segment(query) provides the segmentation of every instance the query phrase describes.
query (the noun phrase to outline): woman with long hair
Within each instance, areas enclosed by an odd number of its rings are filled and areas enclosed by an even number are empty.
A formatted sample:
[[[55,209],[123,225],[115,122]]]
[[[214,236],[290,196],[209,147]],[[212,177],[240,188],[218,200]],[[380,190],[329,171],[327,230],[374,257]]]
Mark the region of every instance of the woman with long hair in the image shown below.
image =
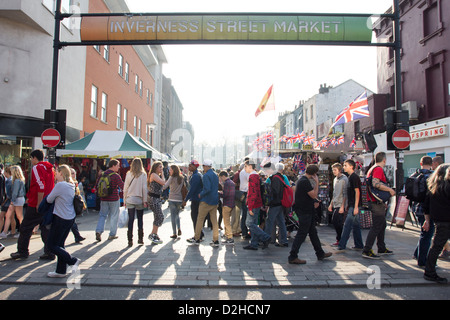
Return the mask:
[[[11,201],[5,216],[5,222],[3,230],[0,234],[0,238],[7,238],[8,230],[11,224],[11,220],[15,219],[14,212],[20,224],[23,220],[23,206],[25,203],[25,196],[26,192],[25,187],[25,179],[21,167],[16,165],[10,167],[12,179],[12,192]],[[15,234],[15,226],[13,231],[12,229],[12,234]]]
[[[170,176],[163,188],[164,189],[170,188],[169,199],[169,208],[171,215],[171,220],[173,232],[171,238],[175,239],[181,235],[181,231],[179,214],[183,201],[182,192],[182,188],[184,184],[184,178],[180,171],[179,167],[176,165],[170,165],[169,172]],[[178,232],[176,231],[178,227]]]
[[[56,182],[55,186],[45,200],[49,203],[55,203],[54,207],[52,221],[47,241],[47,245],[50,251],[58,257],[57,264],[55,272],[49,272],[46,276],[53,278],[61,278],[66,276],[67,265],[72,266],[72,273],[76,272],[81,261],[80,259],[71,256],[65,249],[65,241],[75,220],[76,215],[73,204],[75,193],[75,184],[71,176],[71,171],[68,165],[60,165],[55,173]]]
[[[436,270],[436,263],[439,255],[450,237],[450,163],[445,163],[438,166],[428,179],[427,184],[429,191],[426,198],[424,207],[425,211],[425,221],[422,227],[425,231],[428,231],[430,227],[430,220],[433,220],[435,227],[435,233],[432,246],[428,254],[425,268],[424,277],[426,280],[444,284],[447,283],[447,279],[437,275]]]
[[[143,244],[143,237],[144,233],[143,226],[143,216],[144,208],[147,207],[147,176],[140,158],[134,158],[131,164],[130,170],[127,172],[124,185],[123,195],[125,207],[128,207],[128,216],[129,214],[127,235],[128,239],[128,246],[131,247],[133,243],[133,227],[135,216],[136,215],[138,223],[138,244]]]
[[[151,170],[149,174],[147,183],[148,187],[148,202],[149,208],[153,211],[154,215],[153,227],[152,232],[149,236],[149,240],[151,240],[153,244],[161,244],[162,242],[157,233],[159,228],[163,224],[164,216],[162,210],[162,190],[165,183],[163,172],[163,165],[161,161],[157,161],[152,164]]]

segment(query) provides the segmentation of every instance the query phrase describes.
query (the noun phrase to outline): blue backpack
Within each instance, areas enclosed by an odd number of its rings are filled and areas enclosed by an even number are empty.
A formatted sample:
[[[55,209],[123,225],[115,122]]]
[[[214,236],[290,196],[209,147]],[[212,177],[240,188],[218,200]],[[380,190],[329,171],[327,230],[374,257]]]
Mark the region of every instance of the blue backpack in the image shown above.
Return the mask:
[[[390,192],[380,190],[374,187],[373,186],[372,179],[373,181],[372,173],[373,175],[373,169],[370,174],[366,181],[367,191],[369,193],[377,200],[384,203],[388,201],[389,201],[390,197],[391,197]]]

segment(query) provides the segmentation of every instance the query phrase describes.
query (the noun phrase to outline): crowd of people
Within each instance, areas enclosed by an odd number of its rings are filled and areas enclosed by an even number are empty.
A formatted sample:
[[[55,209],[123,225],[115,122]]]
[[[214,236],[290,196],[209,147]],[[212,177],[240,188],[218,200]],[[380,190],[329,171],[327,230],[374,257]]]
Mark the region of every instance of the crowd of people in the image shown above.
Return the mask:
[[[184,174],[177,165],[172,164],[166,169],[161,161],[155,161],[147,173],[140,158],[134,158],[124,180],[118,173],[122,162],[110,158],[107,170],[100,175],[96,184],[97,194],[100,199],[100,208],[95,234],[96,241],[101,241],[107,218],[109,217],[109,240],[117,239],[120,198],[119,189],[123,191],[123,202],[128,214],[127,238],[129,247],[133,246],[133,225],[136,217],[138,226],[138,245],[144,245],[144,209],[149,208],[153,213],[153,226],[148,238],[155,245],[163,243],[158,231],[164,222],[163,205],[167,198],[174,240],[182,235],[180,212],[190,203],[191,218],[195,234],[186,240],[192,245],[200,245],[205,237],[203,230],[206,220],[213,230],[210,246],[235,245],[235,237],[249,240],[244,250],[266,249],[271,244],[278,247],[289,247],[289,230],[286,225],[286,217],[292,210],[298,217],[297,231],[286,261],[291,264],[306,264],[298,255],[302,245],[308,235],[318,260],[332,257],[332,252],[324,252],[319,238],[315,216],[319,185],[317,164],[308,164],[304,174],[294,182],[285,177],[283,163],[272,164],[273,171],[256,171],[256,164],[247,158],[234,173],[230,169],[214,171],[212,160],[205,160],[201,163],[193,159],[188,166],[189,174]],[[17,238],[17,252],[10,254],[13,259],[26,259],[29,254],[29,242],[35,228],[41,226],[41,237],[44,244],[44,254],[39,258],[52,260],[58,258],[55,272],[48,273],[48,277],[65,277],[69,266],[76,272],[81,261],[66,251],[64,243],[71,230],[78,242],[85,240],[78,231],[73,200],[76,193],[80,193],[75,171],[67,165],[54,166],[45,160],[43,150],[34,150],[31,154],[32,170],[28,192],[25,193],[25,180],[20,166],[7,167],[2,174],[2,209],[0,223],[0,237],[12,236]],[[372,216],[372,224],[364,243],[358,216],[362,205],[361,179],[355,172],[356,163],[349,159],[342,163],[333,164],[333,194],[328,209],[332,214],[332,221],[336,231],[335,251],[345,252],[349,238],[353,234],[354,245],[353,250],[361,250],[363,258],[379,259],[381,255],[392,255],[393,251],[387,248],[385,242],[386,217],[387,205],[372,194],[368,187],[367,198]],[[448,240],[450,236],[450,164],[426,156],[421,159],[421,171],[426,177],[427,196],[422,202],[412,202],[412,209],[421,223],[422,231],[414,256],[424,270],[424,279],[446,284],[446,279],[438,276],[435,267],[439,256],[448,256]],[[374,162],[368,169],[366,176],[371,177],[373,187],[395,196],[396,192],[388,186],[386,176],[383,169],[386,164],[386,153],[380,152],[375,155]],[[15,223],[16,217],[21,225],[17,236]],[[224,227],[223,240],[219,239],[222,220]],[[372,250],[376,242],[377,254]],[[23,207],[26,202],[27,206],[24,216]],[[44,214],[43,210],[50,211],[50,215]],[[294,201],[287,201],[291,194]]]

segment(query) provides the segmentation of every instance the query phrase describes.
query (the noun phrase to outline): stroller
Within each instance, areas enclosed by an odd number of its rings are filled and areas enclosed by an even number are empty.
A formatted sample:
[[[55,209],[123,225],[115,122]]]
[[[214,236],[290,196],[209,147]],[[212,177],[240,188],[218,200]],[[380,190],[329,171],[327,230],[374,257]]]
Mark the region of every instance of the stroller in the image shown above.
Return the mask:
[[[294,212],[291,207],[289,213],[285,215],[285,222],[287,231],[290,233],[299,229],[298,217],[297,216],[295,212]]]

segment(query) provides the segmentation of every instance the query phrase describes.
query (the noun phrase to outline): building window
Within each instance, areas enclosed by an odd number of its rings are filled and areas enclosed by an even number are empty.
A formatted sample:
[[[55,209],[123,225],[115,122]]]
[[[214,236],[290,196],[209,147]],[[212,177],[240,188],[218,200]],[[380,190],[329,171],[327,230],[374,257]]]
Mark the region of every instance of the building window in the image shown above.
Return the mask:
[[[107,122],[107,116],[106,118],[107,110],[107,99],[108,97],[106,93],[102,92],[102,97],[101,114],[101,119],[103,122]]]
[[[109,54],[110,56],[109,49],[109,45],[105,45],[104,48],[103,56],[106,61],[109,62]]]
[[[121,77],[123,77],[123,57],[120,53],[119,56],[119,67],[118,72]]]
[[[128,84],[129,82],[129,65],[127,62],[125,65],[125,80]]]
[[[150,91],[148,88],[146,91],[146,101],[147,105],[150,105]]]
[[[150,104],[149,102],[150,107],[153,107],[153,93],[150,93]]]
[[[135,78],[135,92],[138,93],[139,93],[139,77],[136,73]]]
[[[122,119],[121,121],[122,108],[121,104],[118,104],[117,107],[117,114],[116,127],[117,129],[121,129],[121,125]]]
[[[313,105],[311,105],[310,108],[310,119],[313,119]]]
[[[137,116],[134,116],[134,136],[137,136]]]
[[[126,108],[123,108],[123,130],[126,131],[127,131],[127,120],[128,112]]]
[[[100,46],[99,45],[95,45],[93,46],[96,51],[100,53]]]
[[[432,38],[437,35],[441,35],[444,29],[444,26],[442,20],[442,7],[441,0],[429,0],[426,7],[423,12],[423,38],[418,42],[423,45],[424,45],[426,41]]]
[[[141,129],[142,121],[140,118],[138,121],[138,135],[136,136],[141,137]]]
[[[143,82],[144,81],[140,80],[139,85],[139,94],[141,98],[143,94]]]
[[[91,109],[90,114],[91,116],[96,118],[97,116],[97,112],[98,90],[96,86],[92,85],[91,94]]]

